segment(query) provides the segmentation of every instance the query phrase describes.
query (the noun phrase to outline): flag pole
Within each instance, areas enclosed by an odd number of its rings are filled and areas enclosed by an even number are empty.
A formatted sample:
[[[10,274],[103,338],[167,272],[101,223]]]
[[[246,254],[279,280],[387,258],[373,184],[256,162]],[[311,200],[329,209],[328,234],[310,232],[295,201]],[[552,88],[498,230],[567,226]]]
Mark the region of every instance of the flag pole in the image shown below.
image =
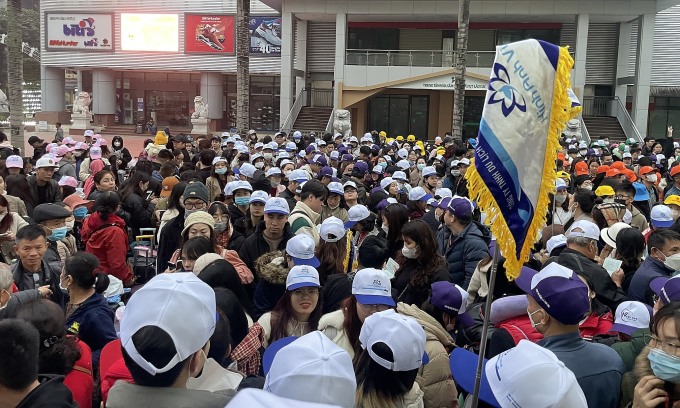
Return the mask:
[[[500,247],[496,241],[495,248],[492,259],[492,264],[489,273],[489,280],[488,289],[483,318],[483,326],[479,351],[479,356],[477,365],[472,404],[472,408],[477,408],[479,400],[479,394],[480,390],[484,358],[487,346],[488,331],[490,320],[490,312],[493,296],[497,271],[497,267],[500,256]]]

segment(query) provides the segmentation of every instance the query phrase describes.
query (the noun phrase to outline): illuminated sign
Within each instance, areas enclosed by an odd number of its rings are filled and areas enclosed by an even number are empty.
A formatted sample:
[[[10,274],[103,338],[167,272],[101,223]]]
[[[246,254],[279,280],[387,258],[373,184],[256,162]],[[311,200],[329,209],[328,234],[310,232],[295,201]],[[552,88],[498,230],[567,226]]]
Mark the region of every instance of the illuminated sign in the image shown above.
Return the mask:
[[[234,15],[199,15],[187,14],[185,17],[185,52],[190,53],[210,53],[233,54],[235,49]]]
[[[113,16],[109,14],[67,13],[46,13],[45,18],[46,29],[45,36],[45,43],[47,51],[60,50],[99,51],[113,51]]]
[[[168,52],[179,52],[179,27],[177,14],[133,14],[121,13],[121,49],[124,51],[145,51]]]

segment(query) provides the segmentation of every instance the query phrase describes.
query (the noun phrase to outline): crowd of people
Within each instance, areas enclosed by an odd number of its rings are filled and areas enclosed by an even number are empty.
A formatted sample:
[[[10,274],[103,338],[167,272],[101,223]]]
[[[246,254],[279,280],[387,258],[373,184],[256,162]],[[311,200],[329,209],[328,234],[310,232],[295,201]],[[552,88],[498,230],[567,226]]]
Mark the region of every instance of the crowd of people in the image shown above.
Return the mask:
[[[279,407],[435,408],[471,405],[480,351],[484,351],[479,407],[680,407],[680,278],[674,276],[680,269],[680,147],[670,139],[611,143],[605,139],[588,143],[562,135],[556,157],[557,179],[541,236],[517,280],[507,280],[503,257],[494,258],[496,242],[489,229],[489,221],[468,194],[465,174],[473,163],[476,138],[457,144],[449,134],[427,143],[413,135],[390,137],[384,131],[357,136],[291,133],[207,136],[173,135],[168,128],[145,142],[143,152],[130,152],[119,135],[109,139],[88,129],[82,137],[61,136],[49,144],[35,136],[28,140],[35,154],[23,158],[12,146],[0,150],[0,407]],[[481,344],[485,320],[489,322],[486,345]],[[484,316],[484,302],[491,302],[490,316]]]

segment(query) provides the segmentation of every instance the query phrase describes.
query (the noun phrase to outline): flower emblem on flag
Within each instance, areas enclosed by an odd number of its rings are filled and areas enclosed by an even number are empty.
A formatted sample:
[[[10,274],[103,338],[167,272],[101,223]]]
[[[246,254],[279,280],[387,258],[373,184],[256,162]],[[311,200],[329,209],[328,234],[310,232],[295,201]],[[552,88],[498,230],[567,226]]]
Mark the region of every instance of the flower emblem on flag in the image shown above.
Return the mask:
[[[489,82],[489,86],[490,96],[488,102],[489,105],[499,103],[501,104],[502,112],[505,117],[508,117],[516,108],[522,112],[526,112],[526,102],[524,98],[515,87],[510,84],[510,76],[506,68],[502,64],[495,62],[493,70],[493,74]]]

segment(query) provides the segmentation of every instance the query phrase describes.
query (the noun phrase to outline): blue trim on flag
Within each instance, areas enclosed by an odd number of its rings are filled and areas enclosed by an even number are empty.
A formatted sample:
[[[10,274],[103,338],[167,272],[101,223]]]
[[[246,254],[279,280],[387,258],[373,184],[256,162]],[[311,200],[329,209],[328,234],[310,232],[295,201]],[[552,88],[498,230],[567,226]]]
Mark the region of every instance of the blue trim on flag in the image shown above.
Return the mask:
[[[535,210],[533,205],[522,189],[519,179],[519,175],[515,164],[487,122],[482,117],[477,146],[475,150],[475,166],[480,176],[496,201],[510,231],[516,243],[517,257],[521,251]],[[487,165],[496,166],[490,172]],[[507,185],[499,184],[499,179]],[[480,153],[486,156],[480,158]]]
[[[558,64],[560,52],[558,47],[552,44],[541,40],[537,40],[541,46],[550,62],[552,65],[554,70],[557,71]]]

